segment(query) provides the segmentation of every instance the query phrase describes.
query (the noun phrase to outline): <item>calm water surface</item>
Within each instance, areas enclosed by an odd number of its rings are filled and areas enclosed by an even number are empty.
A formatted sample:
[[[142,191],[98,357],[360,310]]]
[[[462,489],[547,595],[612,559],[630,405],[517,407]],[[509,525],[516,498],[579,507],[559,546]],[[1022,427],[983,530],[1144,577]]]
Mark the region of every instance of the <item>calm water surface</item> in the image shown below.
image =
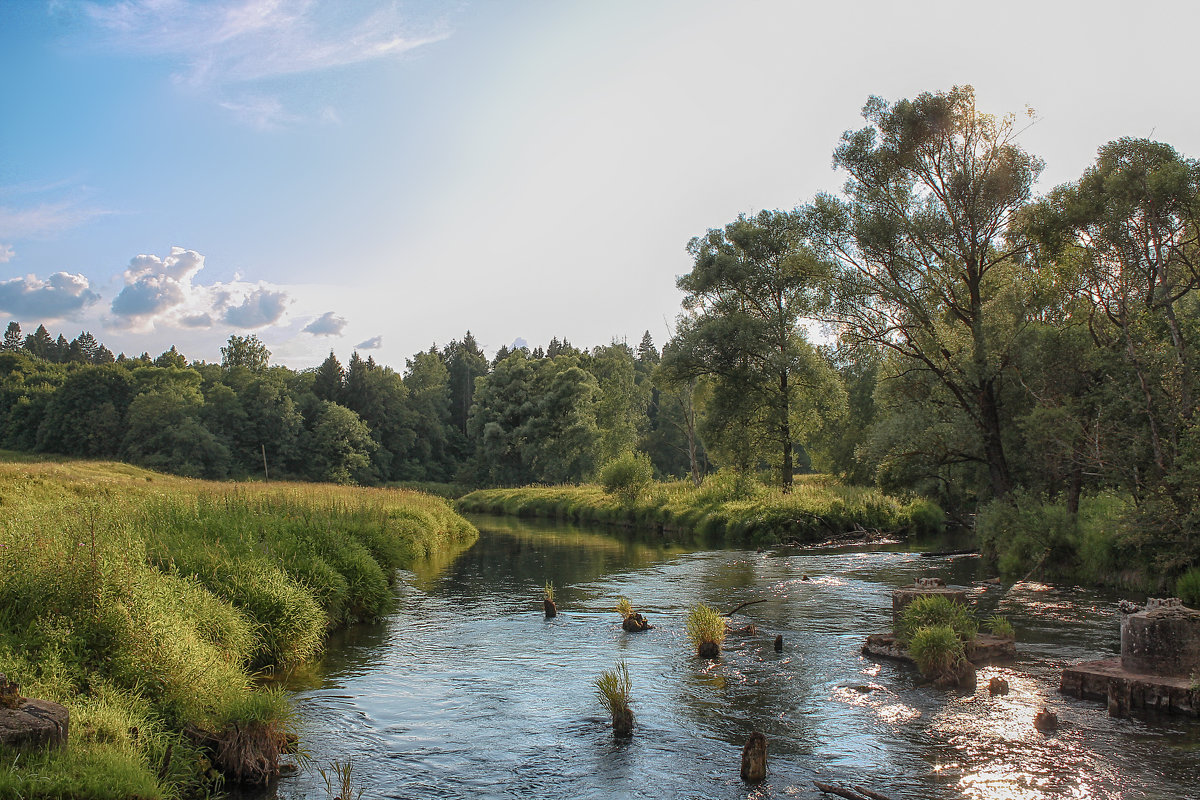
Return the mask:
[[[350,760],[365,798],[821,798],[812,781],[861,785],[895,799],[1200,798],[1200,725],[1175,718],[1111,720],[1102,705],[1063,697],[1056,690],[1063,665],[1112,655],[1120,649],[1116,597],[1023,583],[1007,591],[983,588],[977,557],[923,559],[910,552],[839,550],[762,552],[701,549],[568,527],[484,517],[475,519],[483,535],[471,549],[401,575],[397,613],[380,625],[358,628],[335,640],[323,662],[294,680],[311,767],[278,783],[278,799],[329,798],[316,768]],[[981,668],[978,692],[949,693],[922,686],[911,668],[861,656],[863,638],[890,626],[891,591],[925,574],[970,588],[981,614],[1003,613],[1017,628],[1019,658],[1013,665]],[[733,618],[736,625],[756,624],[758,636],[733,636],[717,662],[698,660],[686,638],[683,618],[697,601],[725,610],[761,597]],[[596,676],[624,659],[633,680],[634,738],[617,743],[592,688]],[[755,728],[767,735],[770,755],[767,782],[752,788],[738,778],[741,745]],[[625,634],[612,607],[623,594],[657,627],[645,634]],[[539,588],[547,578],[558,588],[559,616],[548,621],[541,613]],[[1062,728],[1049,736],[1035,731],[1031,719],[1041,706],[1057,712]],[[989,697],[985,684],[995,674],[1007,678],[1013,690],[1005,697]],[[772,650],[776,633],[784,637],[783,653]]]

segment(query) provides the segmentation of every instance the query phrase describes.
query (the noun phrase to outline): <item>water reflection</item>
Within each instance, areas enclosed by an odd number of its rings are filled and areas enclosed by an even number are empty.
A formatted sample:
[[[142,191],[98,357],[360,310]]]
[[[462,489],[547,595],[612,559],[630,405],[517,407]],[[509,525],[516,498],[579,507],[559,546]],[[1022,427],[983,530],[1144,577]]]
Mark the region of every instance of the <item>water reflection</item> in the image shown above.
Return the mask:
[[[763,552],[709,550],[700,545],[482,517],[480,540],[462,554],[406,573],[398,588],[398,612],[384,623],[344,633],[318,666],[294,678],[315,765],[352,758],[370,797],[664,797],[747,798],[817,797],[812,781],[863,785],[897,800],[1084,797],[1132,799],[1191,796],[1200,754],[1196,724],[1178,719],[1111,720],[1101,706],[1059,696],[1055,690],[1062,665],[1115,652],[1119,641],[1114,598],[1028,583],[1004,590],[987,586],[976,558],[923,559],[895,548]],[[982,669],[976,693],[934,691],[903,665],[869,660],[858,652],[866,635],[889,627],[892,589],[930,573],[967,588],[983,613],[1005,613],[1018,629],[1020,656],[1016,664]],[[699,601],[723,610],[762,597],[735,616],[735,625],[755,624],[757,634],[731,637],[720,660],[697,659],[683,629],[686,612]],[[636,730],[633,740],[614,742],[590,682],[623,658],[631,672]],[[750,788],[737,778],[740,747],[752,730],[764,731],[771,747],[767,782]],[[644,634],[625,634],[612,608],[623,594],[656,626]],[[320,779],[309,772],[279,783],[280,798],[326,798]],[[540,613],[538,590],[546,579],[558,586],[560,615],[547,621]],[[1033,729],[1032,714],[1045,705],[1058,713],[1062,727],[1048,736]],[[1010,694],[991,698],[985,686],[992,675],[1009,680]],[[785,639],[782,654],[771,646],[776,633]]]

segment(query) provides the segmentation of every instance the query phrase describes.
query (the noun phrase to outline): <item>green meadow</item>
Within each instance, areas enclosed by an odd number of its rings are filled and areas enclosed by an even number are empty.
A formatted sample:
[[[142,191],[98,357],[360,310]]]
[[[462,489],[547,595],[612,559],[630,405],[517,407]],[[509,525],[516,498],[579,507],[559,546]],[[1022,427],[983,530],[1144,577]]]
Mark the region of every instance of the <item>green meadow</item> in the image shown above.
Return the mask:
[[[787,493],[723,472],[709,476],[698,489],[686,481],[651,484],[633,498],[606,492],[600,485],[572,485],[476,490],[456,501],[460,511],[558,519],[644,529],[693,534],[711,542],[732,545],[767,545],[785,541],[820,542],[859,529],[893,535],[910,535],[935,532],[943,528],[944,516],[940,508],[925,499],[900,499],[873,488],[843,486],[825,476],[806,476]]]
[[[288,700],[267,680],[320,655],[328,631],[387,612],[397,568],[473,541],[478,532],[439,498],[410,491],[299,483],[235,484],[183,479],[111,462],[53,461],[0,452],[0,671],[21,685],[21,694],[62,703],[70,710],[70,747],[45,753],[0,751],[0,796],[35,798],[171,798],[206,794],[230,780],[263,781],[275,771],[279,752],[295,740]]]

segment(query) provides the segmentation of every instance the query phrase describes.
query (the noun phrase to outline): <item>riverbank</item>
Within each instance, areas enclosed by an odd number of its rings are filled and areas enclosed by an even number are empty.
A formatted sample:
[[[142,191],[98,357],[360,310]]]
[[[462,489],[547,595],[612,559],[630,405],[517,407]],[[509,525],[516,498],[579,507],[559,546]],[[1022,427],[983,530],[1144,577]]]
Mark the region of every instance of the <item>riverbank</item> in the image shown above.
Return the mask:
[[[595,485],[476,490],[456,501],[459,511],[565,520],[648,530],[692,533],[712,542],[733,545],[765,545],[793,541],[809,543],[844,537],[848,533],[899,537],[939,532],[945,523],[943,513],[934,503],[921,499],[902,500],[873,489],[846,486],[820,481],[797,483],[790,495],[760,487],[737,487],[713,476],[699,489],[686,482],[655,483],[633,502],[622,500]]]
[[[264,765],[247,764],[250,752],[286,742],[294,732],[289,703],[280,691],[263,686],[254,676],[285,671],[320,654],[327,632],[352,622],[380,617],[391,608],[395,570],[418,558],[473,541],[478,532],[440,499],[412,492],[293,483],[227,484],[176,478],[116,463],[39,460],[0,451],[0,671],[21,685],[21,694],[67,705],[70,713],[70,747],[44,753],[0,754],[0,797],[169,798],[205,793],[220,782],[220,773],[260,779]]]

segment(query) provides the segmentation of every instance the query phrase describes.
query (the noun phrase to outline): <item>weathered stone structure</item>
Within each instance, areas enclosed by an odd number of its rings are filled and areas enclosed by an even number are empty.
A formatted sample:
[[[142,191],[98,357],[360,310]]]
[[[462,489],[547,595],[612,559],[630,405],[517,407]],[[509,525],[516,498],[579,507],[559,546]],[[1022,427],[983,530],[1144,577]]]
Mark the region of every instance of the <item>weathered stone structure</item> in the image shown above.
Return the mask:
[[[1195,686],[1193,676],[1200,671],[1200,611],[1187,608],[1175,597],[1163,600],[1151,598],[1143,609],[1125,615],[1121,624],[1121,656],[1083,663],[1064,670],[1059,691],[1078,697],[1105,701],[1111,716],[1124,716],[1132,712],[1146,709],[1200,716],[1200,693]]]
[[[912,587],[907,587],[893,591],[893,626],[898,625],[904,609],[918,597],[943,595],[954,602],[966,605],[967,601],[965,590],[947,587],[944,581],[939,578],[917,578]]]

